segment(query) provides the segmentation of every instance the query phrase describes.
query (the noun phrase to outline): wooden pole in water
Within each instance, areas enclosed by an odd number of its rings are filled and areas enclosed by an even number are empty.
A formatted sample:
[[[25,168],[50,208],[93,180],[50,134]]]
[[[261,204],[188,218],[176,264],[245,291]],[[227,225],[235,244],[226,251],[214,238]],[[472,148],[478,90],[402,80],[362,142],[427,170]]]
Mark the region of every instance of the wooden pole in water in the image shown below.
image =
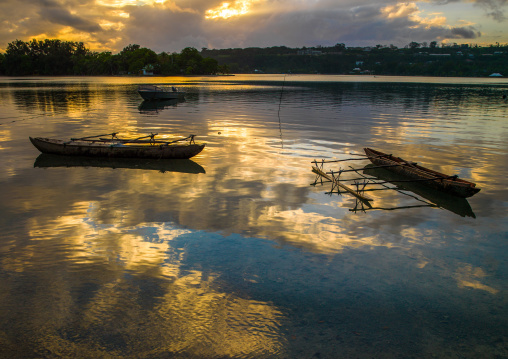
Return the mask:
[[[358,198],[365,201],[372,201],[374,200],[370,197],[363,195],[344,185],[334,178],[330,176],[318,168],[313,166],[312,169],[313,172],[330,181],[341,188]]]

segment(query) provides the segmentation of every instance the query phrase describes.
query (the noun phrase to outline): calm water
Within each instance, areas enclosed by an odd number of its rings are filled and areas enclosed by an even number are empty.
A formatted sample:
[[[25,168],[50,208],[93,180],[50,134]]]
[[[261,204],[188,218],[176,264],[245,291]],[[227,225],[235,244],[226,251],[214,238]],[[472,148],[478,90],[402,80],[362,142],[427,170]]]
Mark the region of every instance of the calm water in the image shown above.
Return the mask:
[[[0,78],[0,318],[0,358],[508,358],[508,221],[508,104],[501,96],[508,93],[507,79],[453,79],[261,75],[203,78]],[[328,194],[330,184],[313,186],[312,159],[347,159],[367,146],[405,157],[438,170],[472,180],[483,190],[475,196],[461,201],[431,192],[383,190],[367,192],[374,198],[373,209],[364,208],[348,194]],[[208,146],[193,160],[155,163],[92,161],[42,156],[28,141],[28,136],[69,138],[113,132],[136,136],[152,133],[186,136],[193,133]],[[175,83],[188,93],[184,102],[146,104],[135,91],[138,83]],[[364,160],[328,164],[326,170],[364,168]]]

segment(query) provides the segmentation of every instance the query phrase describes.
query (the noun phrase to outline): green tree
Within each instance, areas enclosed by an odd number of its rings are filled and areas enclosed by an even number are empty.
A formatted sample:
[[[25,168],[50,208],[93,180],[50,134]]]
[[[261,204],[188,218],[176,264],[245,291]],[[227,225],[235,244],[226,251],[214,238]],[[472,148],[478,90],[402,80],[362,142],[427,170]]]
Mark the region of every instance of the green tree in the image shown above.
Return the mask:
[[[153,51],[147,48],[143,48],[136,44],[131,44],[126,47],[116,56],[116,60],[119,70],[119,71],[132,73],[133,74],[137,74],[141,69],[147,65],[151,65],[154,66],[157,62],[157,54]]]
[[[412,41],[411,43],[410,41],[409,48],[414,50],[415,49],[419,48],[420,46],[420,44],[416,42]]]
[[[208,75],[215,74],[218,72],[218,61],[214,59],[207,57],[202,60],[202,63],[201,72]]]
[[[5,55],[5,71],[7,75],[29,75],[33,74],[33,70],[32,63],[31,59],[29,55],[30,52],[28,44],[20,40],[16,40],[8,44],[7,49]]]

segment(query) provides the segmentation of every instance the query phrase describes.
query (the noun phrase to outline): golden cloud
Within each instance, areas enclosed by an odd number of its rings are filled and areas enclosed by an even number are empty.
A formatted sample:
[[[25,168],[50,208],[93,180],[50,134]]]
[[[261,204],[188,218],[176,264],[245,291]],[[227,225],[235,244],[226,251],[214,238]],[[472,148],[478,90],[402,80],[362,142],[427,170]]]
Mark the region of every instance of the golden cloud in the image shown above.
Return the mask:
[[[209,19],[213,19],[220,18],[226,19],[237,16],[244,15],[250,12],[250,10],[254,2],[259,2],[259,0],[239,0],[232,3],[226,1],[216,8],[207,10],[206,13],[205,18]]]

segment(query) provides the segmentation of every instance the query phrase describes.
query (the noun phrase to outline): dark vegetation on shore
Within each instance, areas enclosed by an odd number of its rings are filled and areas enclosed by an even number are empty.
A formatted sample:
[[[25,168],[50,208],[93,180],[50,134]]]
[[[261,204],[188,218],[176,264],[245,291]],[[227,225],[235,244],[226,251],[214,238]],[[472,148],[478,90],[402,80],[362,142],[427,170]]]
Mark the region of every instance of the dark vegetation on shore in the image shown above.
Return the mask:
[[[283,46],[266,48],[204,49],[200,51],[189,46],[178,53],[163,52],[158,54],[151,50],[135,44],[127,46],[116,55],[109,52],[94,52],[87,49],[83,43],[46,39],[26,42],[19,40],[9,43],[5,53],[0,55],[0,75],[15,76],[40,75],[46,76],[65,75],[90,76],[105,75],[138,75],[142,74],[159,75],[207,75],[239,73],[366,74],[385,75],[483,77],[498,74],[508,77],[508,45],[473,46],[469,45],[443,45],[412,42],[403,48],[379,45],[372,47],[346,47],[343,43],[330,47],[300,48],[290,48]]]

